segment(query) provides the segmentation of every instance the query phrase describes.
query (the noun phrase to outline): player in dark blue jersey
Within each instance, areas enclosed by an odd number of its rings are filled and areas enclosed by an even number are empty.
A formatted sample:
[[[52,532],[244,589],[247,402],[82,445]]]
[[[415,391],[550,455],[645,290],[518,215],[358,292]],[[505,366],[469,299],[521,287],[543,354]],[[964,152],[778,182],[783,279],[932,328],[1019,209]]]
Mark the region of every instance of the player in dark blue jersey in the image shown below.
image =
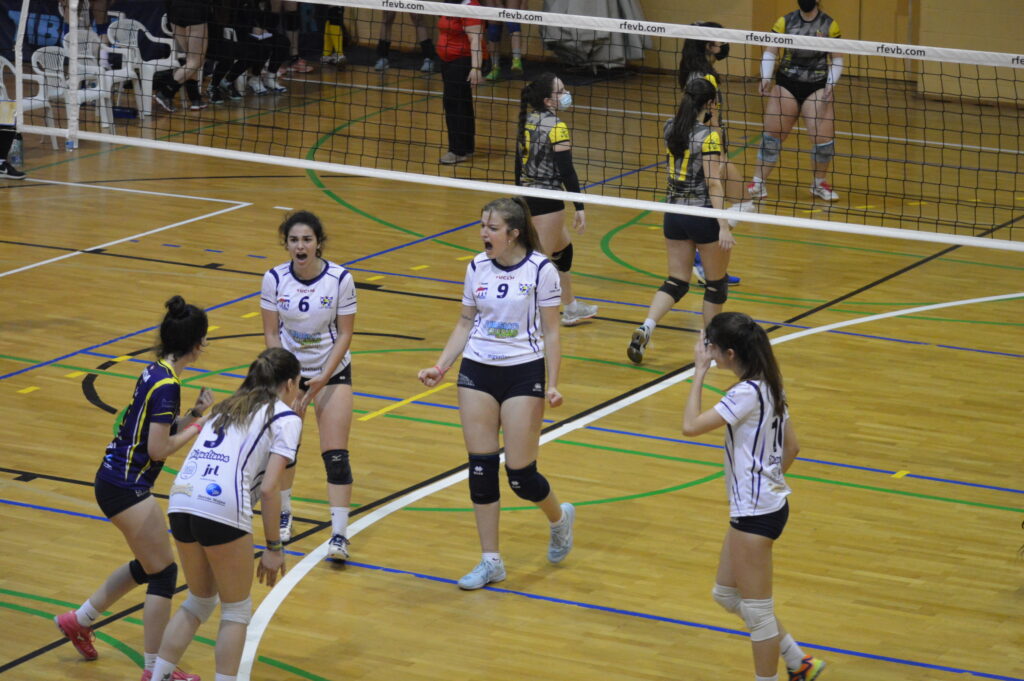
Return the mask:
[[[167,312],[160,326],[158,360],[145,369],[137,382],[131,403],[115,438],[109,445],[95,479],[95,495],[101,510],[123,534],[134,556],[133,560],[118,567],[80,608],[55,617],[55,623],[87,660],[95,659],[98,653],[92,643],[91,628],[102,612],[138,585],[147,584],[144,617],[145,668],[142,681],[148,681],[170,613],[171,599],[176,588],[177,569],[168,536],[165,513],[149,492],[167,457],[191,441],[205,422],[204,412],[213,402],[212,391],[202,389],[194,407],[180,416],[180,373],[198,359],[206,344],[208,321],[205,311],[175,296],[166,302]],[[176,670],[173,679],[183,681],[199,681],[199,677]]]

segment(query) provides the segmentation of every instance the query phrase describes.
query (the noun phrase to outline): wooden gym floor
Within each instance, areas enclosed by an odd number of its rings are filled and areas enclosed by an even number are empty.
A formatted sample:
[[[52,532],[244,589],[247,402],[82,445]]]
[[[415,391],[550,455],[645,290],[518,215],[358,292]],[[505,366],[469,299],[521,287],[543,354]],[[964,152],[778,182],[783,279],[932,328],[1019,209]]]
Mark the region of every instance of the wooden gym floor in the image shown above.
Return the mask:
[[[630,365],[624,350],[665,270],[659,215],[596,206],[588,211],[588,231],[576,240],[576,295],[601,306],[597,320],[563,331],[563,408],[552,410],[539,464],[562,499],[577,503],[576,547],[564,565],[546,564],[546,524],[504,487],[503,552],[510,575],[499,587],[465,594],[453,585],[479,558],[465,484],[443,476],[465,461],[452,385],[424,397],[415,372],[432,363],[456,319],[466,261],[480,246],[474,222],[488,195],[84,142],[77,154],[54,153],[29,136],[26,182],[0,182],[0,414],[8,440],[0,467],[0,671],[22,680],[137,678],[141,661],[140,591],[119,602],[98,632],[100,660],[87,664],[61,639],[49,618],[81,602],[113,567],[129,558],[122,540],[96,509],[90,484],[115,420],[150,353],[164,300],[177,292],[210,312],[210,348],[185,381],[184,404],[204,385],[228,395],[262,346],[257,297],[262,272],[286,258],[274,232],[286,209],[305,208],[322,215],[329,235],[326,256],[349,267],[359,284],[354,360],[356,418],[351,441],[357,504],[352,561],[343,567],[315,560],[329,528],[314,420],[308,419],[296,488],[297,539],[289,547],[295,586],[255,628],[264,631],[251,677],[258,679],[750,679],[750,652],[739,620],[721,611],[709,597],[727,519],[720,432],[693,440],[679,434],[687,367],[700,322],[697,286],[659,328],[643,366]],[[763,321],[776,343],[803,452],[790,474],[792,518],[775,551],[777,612],[807,651],[827,659],[829,681],[952,681],[966,674],[993,679],[1024,680],[1024,567],[1017,550],[1024,544],[1020,421],[1024,392],[1024,261],[1021,254],[743,223],[730,270],[743,278],[726,305]],[[288,133],[294,156],[500,181],[510,178],[509,131],[518,82],[480,89],[479,125],[506,128],[485,138],[472,163],[441,171],[434,161],[445,151],[437,80],[395,68],[383,79],[356,66],[336,78],[356,87],[337,89],[333,70],[289,85],[293,92],[143,122],[142,134],[233,148],[243,136],[264,152]],[[795,135],[783,156],[805,167],[780,170],[767,211],[1019,239],[1024,200],[1019,139],[976,132],[959,142],[992,149],[1014,184],[997,183],[982,150],[956,181],[871,157],[891,139],[914,137],[905,124],[839,126],[874,138],[842,137],[836,168],[837,205],[828,208],[805,199],[806,160]],[[673,103],[647,100],[636,122],[608,122],[589,107],[626,108],[624,93],[671,80],[573,86],[579,108],[569,116],[582,177],[598,191],[650,198],[659,182],[657,135]],[[184,657],[181,666],[213,679],[212,621]],[[755,129],[738,121],[729,128],[749,175]],[[730,376],[716,370],[704,394],[708,405],[730,385]],[[982,109],[964,124],[982,126],[999,112]],[[919,144],[922,157],[955,153]],[[384,502],[414,491],[395,511]],[[922,114],[917,135],[934,135]],[[270,593],[256,586],[257,606]]]

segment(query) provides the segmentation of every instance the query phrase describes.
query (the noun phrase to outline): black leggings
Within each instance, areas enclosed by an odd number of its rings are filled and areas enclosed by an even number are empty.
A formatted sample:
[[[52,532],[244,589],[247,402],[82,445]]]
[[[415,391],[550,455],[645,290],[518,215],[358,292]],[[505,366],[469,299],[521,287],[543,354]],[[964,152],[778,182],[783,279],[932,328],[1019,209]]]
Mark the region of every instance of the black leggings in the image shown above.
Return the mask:
[[[473,152],[475,148],[475,117],[473,101],[473,90],[468,80],[471,64],[471,57],[461,57],[449,62],[441,61],[441,69],[443,81],[443,99],[448,135],[448,150],[456,155],[463,156]]]
[[[0,129],[0,160],[6,160],[8,154],[17,134],[14,129],[3,128],[5,129]]]

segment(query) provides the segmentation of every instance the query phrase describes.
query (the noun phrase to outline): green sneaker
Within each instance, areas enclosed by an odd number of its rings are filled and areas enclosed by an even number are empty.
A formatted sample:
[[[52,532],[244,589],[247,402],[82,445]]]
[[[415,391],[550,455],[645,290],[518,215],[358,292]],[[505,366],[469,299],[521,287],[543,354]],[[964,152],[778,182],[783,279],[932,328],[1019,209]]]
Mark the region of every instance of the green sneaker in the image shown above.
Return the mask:
[[[490,71],[486,74],[485,79],[494,82],[500,80],[501,76],[501,70],[499,65],[495,64]]]
[[[514,57],[512,60],[511,69],[513,73],[518,74],[522,74],[524,70],[523,67],[522,59],[518,57]]]
[[[819,676],[826,666],[824,661],[808,655],[803,658],[800,668],[796,670],[789,671],[789,677],[790,681],[813,681]]]

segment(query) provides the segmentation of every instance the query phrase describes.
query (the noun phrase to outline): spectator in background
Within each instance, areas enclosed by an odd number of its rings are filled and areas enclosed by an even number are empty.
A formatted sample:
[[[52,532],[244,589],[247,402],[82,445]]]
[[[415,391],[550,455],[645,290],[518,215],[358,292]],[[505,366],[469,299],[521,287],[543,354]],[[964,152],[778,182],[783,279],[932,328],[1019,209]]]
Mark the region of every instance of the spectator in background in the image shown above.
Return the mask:
[[[179,68],[173,71],[170,78],[154,84],[154,98],[159,105],[169,112],[175,112],[174,98],[183,84],[190,103],[190,110],[203,110],[207,105],[200,93],[199,76],[205,60],[208,41],[208,23],[211,19],[211,7],[209,1],[199,0],[167,0],[167,18],[173,29],[174,37],[185,56],[185,63]]]
[[[492,82],[500,80],[501,76],[499,46],[503,25],[507,28],[510,38],[512,54],[511,65],[511,70],[514,75],[520,75],[524,72],[521,55],[521,26],[518,22],[488,22],[486,34],[491,61],[491,67],[484,79]],[[526,0],[483,0],[483,4],[490,7],[503,8],[518,10],[523,8]]]
[[[425,21],[425,16],[417,13],[408,13],[415,28],[417,40],[424,60],[419,71],[426,73],[433,72],[435,51],[433,41],[430,39]],[[380,36],[377,45],[378,60],[375,64],[375,70],[384,72],[389,66],[389,57],[391,42],[392,29],[397,13],[393,12],[385,12],[381,25]]]
[[[15,140],[17,135],[16,131],[12,128],[2,128],[0,131],[0,178],[19,180],[26,178],[26,174],[14,166],[8,159],[8,155]]]
[[[443,16],[438,19],[439,38],[437,46],[437,53],[440,60],[443,83],[443,103],[448,134],[448,150],[439,161],[442,165],[453,165],[468,160],[475,151],[475,115],[473,101],[474,89],[481,83],[484,52],[482,43],[483,21],[479,19]],[[445,0],[450,3],[479,6],[478,0]]]

